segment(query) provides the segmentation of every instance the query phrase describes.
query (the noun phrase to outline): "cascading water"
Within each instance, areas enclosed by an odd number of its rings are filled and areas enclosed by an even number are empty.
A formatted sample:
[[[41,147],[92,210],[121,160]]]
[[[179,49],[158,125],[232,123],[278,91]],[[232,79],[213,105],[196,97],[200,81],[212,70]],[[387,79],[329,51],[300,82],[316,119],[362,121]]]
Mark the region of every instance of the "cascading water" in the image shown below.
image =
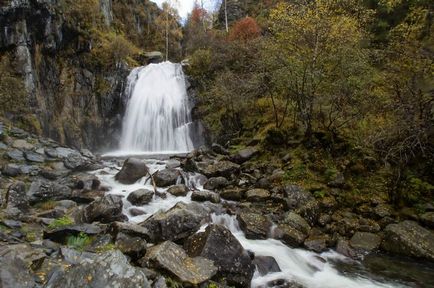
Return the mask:
[[[190,128],[191,124],[190,110],[186,88],[185,79],[181,65],[168,62],[157,64],[151,64],[147,66],[134,69],[128,78],[128,84],[126,92],[128,99],[128,103],[124,119],[120,147],[122,151],[133,153],[141,153],[145,152],[156,153],[182,153],[191,151],[193,147]]]

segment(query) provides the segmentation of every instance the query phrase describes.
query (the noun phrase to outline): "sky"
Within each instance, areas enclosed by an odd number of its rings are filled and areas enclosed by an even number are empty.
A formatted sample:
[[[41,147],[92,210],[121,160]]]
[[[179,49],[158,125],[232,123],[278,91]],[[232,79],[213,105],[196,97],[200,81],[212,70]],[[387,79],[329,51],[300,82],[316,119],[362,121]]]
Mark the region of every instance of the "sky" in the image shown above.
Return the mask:
[[[179,14],[184,21],[189,13],[191,12],[194,5],[195,0],[178,0],[178,7],[175,7],[178,9],[179,13]],[[166,0],[150,0],[156,3],[161,7],[161,4]],[[212,5],[210,4],[207,5],[211,7],[205,7],[207,8],[211,8]],[[213,1],[205,1],[208,2],[215,2]]]

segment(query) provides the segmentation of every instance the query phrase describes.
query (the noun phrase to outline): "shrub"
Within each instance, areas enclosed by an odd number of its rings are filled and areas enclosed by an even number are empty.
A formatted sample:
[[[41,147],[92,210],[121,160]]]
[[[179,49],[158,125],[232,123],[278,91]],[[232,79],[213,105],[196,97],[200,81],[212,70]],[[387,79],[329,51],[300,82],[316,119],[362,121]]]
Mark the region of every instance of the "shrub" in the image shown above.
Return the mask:
[[[245,17],[247,18],[242,19],[235,23],[231,30],[229,34],[229,40],[232,41],[237,40],[244,41],[248,41],[257,38],[261,35],[261,30],[255,19],[254,19],[250,17]]]

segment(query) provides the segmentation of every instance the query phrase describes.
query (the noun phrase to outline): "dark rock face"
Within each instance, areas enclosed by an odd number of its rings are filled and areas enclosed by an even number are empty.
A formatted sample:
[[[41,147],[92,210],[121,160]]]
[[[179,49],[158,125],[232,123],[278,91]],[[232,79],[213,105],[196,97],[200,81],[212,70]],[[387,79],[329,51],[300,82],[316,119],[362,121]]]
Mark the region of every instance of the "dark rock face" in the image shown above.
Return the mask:
[[[201,257],[190,258],[187,254],[181,247],[170,241],[166,241],[149,249],[143,261],[154,267],[166,270],[167,271],[174,275],[182,281],[193,285],[197,285],[210,279],[217,273],[217,268],[211,260]]]
[[[147,204],[152,201],[154,194],[154,192],[146,189],[140,189],[130,193],[127,199],[131,204],[138,206],[142,206]]]
[[[238,214],[237,218],[240,224],[241,228],[246,235],[246,238],[251,239],[267,239],[271,229],[272,223],[268,218],[261,214],[246,212]]]
[[[136,182],[141,178],[145,176],[149,173],[149,170],[145,163],[142,160],[134,158],[128,158],[124,163],[122,168],[120,172],[116,174],[115,179],[120,182],[124,184],[132,184]]]
[[[4,249],[0,249],[2,254],[0,258],[0,287],[14,287],[31,288],[36,287],[35,281],[25,261],[19,257],[17,257],[17,251],[7,251],[10,253],[5,253]]]
[[[410,221],[404,221],[398,224],[391,224],[386,227],[385,232],[385,237],[382,243],[382,248],[389,252],[413,257],[424,258],[433,261],[434,259],[434,233],[420,226],[416,222]]]
[[[281,270],[278,264],[274,258],[270,256],[256,256],[253,261],[253,263],[256,267],[260,275],[262,276],[275,272],[281,272]]]
[[[213,143],[211,147],[212,151],[218,154],[225,155],[229,155],[229,151],[221,145],[217,144],[218,143]]]
[[[72,196],[72,190],[67,186],[59,184],[58,183],[39,180],[36,180],[31,184],[27,194],[29,198],[32,203],[40,202],[48,200],[61,200],[70,199]]]
[[[155,183],[158,187],[166,187],[177,184],[177,181],[181,174],[180,174],[179,170],[173,169],[166,169],[158,171],[153,175],[153,176]]]
[[[140,287],[149,288],[151,287],[142,269],[136,268],[132,266],[128,263],[127,257],[123,255],[120,251],[112,251],[99,255],[95,254],[92,258],[83,259],[78,263],[65,272],[52,274],[45,287],[49,288],[62,287],[70,288],[81,287],[118,287],[133,288]]]
[[[125,218],[122,214],[122,209],[123,205],[121,197],[113,195],[107,195],[97,200],[96,200],[87,206],[81,211],[77,217],[80,222],[89,223],[93,222],[98,221],[102,223],[108,223]]]
[[[49,239],[55,242],[61,243],[65,242],[68,236],[76,236],[82,233],[93,236],[104,232],[104,229],[96,225],[92,224],[83,224],[79,225],[72,225],[61,227],[55,229],[44,231],[44,239]]]
[[[201,256],[213,261],[218,268],[218,274],[223,277],[225,277],[230,285],[235,285],[238,287],[249,287],[254,270],[254,266],[248,253],[244,249],[239,242],[228,229],[220,225],[211,225],[206,228],[205,232],[199,233],[192,236],[188,239],[185,245],[187,252],[192,257]]]
[[[200,228],[202,221],[208,214],[208,210],[200,204],[194,202],[189,204],[185,204],[181,202],[166,212],[160,212],[155,214],[140,225],[152,233],[151,240],[152,243],[168,240],[174,241],[186,238],[195,232]]]

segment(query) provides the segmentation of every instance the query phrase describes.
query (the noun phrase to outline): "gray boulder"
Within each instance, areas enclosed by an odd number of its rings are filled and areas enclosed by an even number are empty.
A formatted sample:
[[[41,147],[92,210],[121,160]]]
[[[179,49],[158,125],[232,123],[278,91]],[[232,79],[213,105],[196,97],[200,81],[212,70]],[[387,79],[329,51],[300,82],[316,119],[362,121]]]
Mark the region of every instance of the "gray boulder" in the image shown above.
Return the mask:
[[[408,256],[427,259],[434,262],[434,233],[431,231],[422,227],[415,222],[411,221],[404,221],[397,224],[391,224],[386,227],[384,231],[385,233],[385,237],[382,243],[381,247],[385,250],[392,253]]]
[[[42,155],[38,153],[30,151],[25,151],[27,152],[24,152],[25,159],[28,161],[38,163],[44,163],[45,161],[45,157]]]
[[[155,183],[158,187],[166,187],[177,184],[178,179],[181,175],[179,170],[173,169],[165,169],[163,170],[157,171],[153,176]]]
[[[146,220],[141,225],[151,232],[151,242],[155,243],[167,240],[175,241],[186,238],[196,232],[201,226],[202,222],[208,215],[209,211],[202,205],[195,202],[188,204],[181,202],[166,212],[158,212]]]
[[[301,232],[296,229],[295,229],[290,226],[283,224],[281,224],[275,229],[274,234],[274,238],[280,240],[290,247],[300,247],[303,243],[307,236]]]
[[[249,160],[255,156],[259,151],[256,147],[249,147],[239,151],[232,157],[232,161],[233,161],[236,163],[241,164]]]
[[[22,211],[27,211],[29,208],[29,203],[28,198],[26,194],[26,190],[25,183],[20,181],[13,183],[8,189],[7,196],[7,208],[16,208]]]
[[[380,248],[380,246],[382,239],[379,235],[367,232],[356,232],[351,239],[349,243],[351,247],[355,249],[356,251],[360,251],[360,253],[371,252],[376,250]]]
[[[19,166],[15,164],[7,164],[3,166],[2,171],[2,175],[8,176],[11,177],[15,177],[21,174],[20,166]]]
[[[109,223],[111,222],[126,219],[122,212],[123,205],[121,196],[111,195],[107,195],[94,201],[84,208],[85,209],[80,210],[76,218],[77,222],[87,223],[91,223],[97,221],[104,223]]]
[[[189,190],[187,186],[183,184],[178,184],[180,185],[175,185],[171,187],[166,191],[174,196],[179,197],[187,196],[186,195],[188,194]]]
[[[261,214],[249,212],[243,212],[236,216],[239,222],[240,227],[243,231],[248,239],[267,239],[271,229],[272,223],[267,217]]]
[[[226,228],[220,225],[211,225],[206,228],[205,232],[195,234],[187,240],[185,246],[188,253],[191,257],[201,256],[213,261],[218,268],[218,275],[227,279],[229,285],[234,285],[238,287],[249,287],[254,271],[254,266],[248,253],[242,246],[232,233]]]
[[[134,288],[138,287],[149,288],[151,287],[142,269],[131,266],[128,262],[127,257],[122,254],[122,252],[115,250],[98,255],[98,254],[91,258],[86,258],[62,273],[53,273],[49,279],[45,287],[50,288],[64,287],[65,288],[88,287],[111,287]]]
[[[127,198],[128,201],[132,204],[136,206],[142,206],[147,204],[152,201],[154,194],[154,192],[146,189],[140,189],[130,193]]]
[[[190,258],[187,254],[181,247],[170,241],[167,241],[148,249],[145,258],[141,261],[152,267],[165,270],[177,277],[181,282],[185,282],[191,285],[197,285],[211,279],[217,272],[217,268],[211,260],[201,257]]]
[[[208,190],[215,190],[224,188],[228,186],[229,185],[229,181],[226,178],[222,177],[215,177],[208,179],[208,181],[204,184],[204,188]]]
[[[24,154],[22,151],[15,149],[11,150],[10,150],[5,153],[5,158],[11,160],[19,162],[21,161],[25,161]]]
[[[214,177],[224,177],[228,179],[234,174],[235,174],[239,173],[240,169],[239,165],[229,161],[219,161],[217,162],[200,162],[196,163],[199,173],[203,174],[209,178]]]
[[[220,195],[214,192],[208,191],[194,191],[191,196],[192,201],[203,202],[209,201],[213,203],[220,203]]]
[[[311,228],[309,225],[309,224],[304,218],[297,214],[293,212],[289,212],[283,221],[283,223],[288,225],[293,228],[305,234],[309,234],[309,232]]]
[[[253,261],[253,264],[256,266],[257,270],[261,276],[264,276],[270,273],[281,272],[281,270],[278,264],[274,258],[270,256],[256,256]]]
[[[244,190],[243,190],[235,188],[233,189],[226,189],[220,192],[221,199],[222,198],[227,200],[236,201],[240,201],[244,196]]]
[[[41,202],[48,200],[64,200],[72,198],[72,189],[65,185],[58,184],[58,183],[40,180],[35,180],[37,181],[32,182],[27,193],[29,200],[33,203]]]
[[[149,173],[149,169],[146,165],[145,162],[139,159],[133,158],[128,158],[124,163],[122,168],[120,172],[115,175],[115,179],[120,182],[124,184],[132,184],[136,182],[140,179],[145,176]]]

